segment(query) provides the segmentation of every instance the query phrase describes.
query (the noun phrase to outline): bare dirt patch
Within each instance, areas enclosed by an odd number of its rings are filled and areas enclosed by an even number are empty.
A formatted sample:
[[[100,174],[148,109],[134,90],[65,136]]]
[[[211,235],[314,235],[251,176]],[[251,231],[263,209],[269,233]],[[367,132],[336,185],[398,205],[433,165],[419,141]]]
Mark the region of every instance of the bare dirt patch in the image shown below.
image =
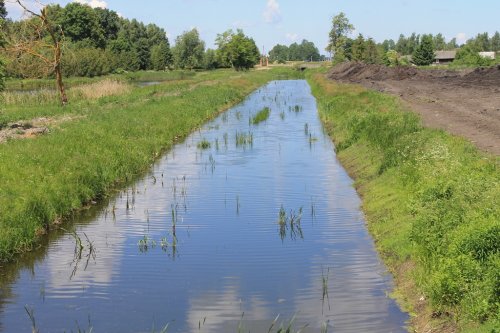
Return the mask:
[[[13,139],[19,139],[32,138],[49,133],[51,128],[57,127],[59,124],[77,119],[82,118],[82,116],[67,116],[47,118],[49,117],[36,118],[31,120],[25,120],[9,123],[4,128],[0,128],[0,144]]]
[[[413,110],[420,114],[425,126],[444,129],[449,132],[466,138],[473,142],[478,148],[500,156],[500,66],[482,69],[456,71],[452,70],[424,70],[411,67],[401,67],[391,68],[380,65],[369,65],[358,63],[345,63],[334,67],[327,76],[331,79],[350,83],[358,83],[368,88],[392,94],[400,97]]]

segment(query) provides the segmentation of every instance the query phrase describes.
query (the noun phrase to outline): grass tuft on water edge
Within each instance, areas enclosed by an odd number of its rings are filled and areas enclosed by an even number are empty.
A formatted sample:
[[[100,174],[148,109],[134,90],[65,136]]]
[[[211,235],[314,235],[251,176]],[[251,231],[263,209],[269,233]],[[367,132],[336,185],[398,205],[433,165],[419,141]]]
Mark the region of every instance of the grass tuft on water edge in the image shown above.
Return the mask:
[[[211,147],[211,143],[204,138],[202,141],[198,142],[197,147],[198,149],[205,150],[210,148]]]

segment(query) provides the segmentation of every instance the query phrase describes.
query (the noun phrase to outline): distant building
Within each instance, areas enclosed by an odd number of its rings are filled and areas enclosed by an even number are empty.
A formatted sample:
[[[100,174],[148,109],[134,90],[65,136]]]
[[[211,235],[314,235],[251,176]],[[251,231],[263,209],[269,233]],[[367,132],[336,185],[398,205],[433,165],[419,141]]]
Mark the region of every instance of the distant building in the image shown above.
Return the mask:
[[[483,58],[494,60],[496,55],[495,52],[479,52],[479,55]]]
[[[435,64],[448,64],[454,61],[456,57],[456,51],[436,51],[435,54]]]

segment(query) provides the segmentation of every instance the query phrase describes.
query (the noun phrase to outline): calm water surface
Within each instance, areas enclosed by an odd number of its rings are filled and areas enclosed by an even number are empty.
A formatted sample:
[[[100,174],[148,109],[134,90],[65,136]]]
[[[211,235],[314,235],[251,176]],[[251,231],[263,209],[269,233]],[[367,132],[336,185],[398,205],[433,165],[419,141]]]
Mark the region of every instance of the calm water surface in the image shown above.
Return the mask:
[[[93,327],[93,332],[151,332],[154,326],[157,331],[169,323],[168,332],[238,332],[266,332],[279,313],[278,324],[295,316],[295,329],[307,324],[306,332],[320,332],[321,325],[328,325],[328,332],[405,332],[404,325],[408,318],[388,296],[392,286],[390,277],[378,257],[359,208],[360,200],[352,186],[352,181],[337,161],[332,143],[323,132],[318,118],[315,101],[305,81],[275,81],[258,90],[245,101],[192,135],[158,162],[146,176],[102,206],[91,209],[72,226],[84,244],[81,254],[75,252],[75,238],[66,232],[54,233],[40,249],[12,265],[0,267],[0,332],[29,332],[32,325],[25,309],[32,311],[40,332],[62,332]],[[269,120],[252,126],[249,119],[265,106],[271,109]],[[203,139],[211,143],[210,149],[202,150],[196,146]],[[288,223],[284,226],[278,223],[282,206]]]

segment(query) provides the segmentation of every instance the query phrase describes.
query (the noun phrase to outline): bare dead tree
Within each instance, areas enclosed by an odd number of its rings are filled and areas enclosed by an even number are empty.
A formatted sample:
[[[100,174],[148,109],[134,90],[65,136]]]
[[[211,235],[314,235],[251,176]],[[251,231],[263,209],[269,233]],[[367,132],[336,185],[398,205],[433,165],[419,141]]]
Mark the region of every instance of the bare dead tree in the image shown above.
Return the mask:
[[[62,57],[62,47],[64,38],[64,34],[61,27],[54,24],[49,18],[47,8],[38,0],[34,0],[41,8],[40,13],[36,13],[35,11],[30,9],[20,0],[14,1],[21,6],[30,19],[25,21],[28,31],[20,35],[9,39],[7,50],[15,54],[28,54],[39,59],[48,66],[48,73],[55,73],[56,84],[59,91],[62,105],[66,105],[68,101],[63,82],[61,63]],[[45,38],[46,35],[51,38]]]

